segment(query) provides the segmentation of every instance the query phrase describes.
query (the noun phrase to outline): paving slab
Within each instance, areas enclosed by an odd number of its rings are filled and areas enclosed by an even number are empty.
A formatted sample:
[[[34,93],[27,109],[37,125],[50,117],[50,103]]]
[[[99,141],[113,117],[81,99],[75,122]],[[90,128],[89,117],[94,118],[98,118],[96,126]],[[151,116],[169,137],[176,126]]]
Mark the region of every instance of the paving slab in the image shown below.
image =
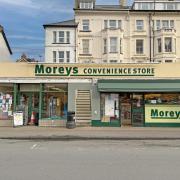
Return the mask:
[[[74,129],[70,129],[53,127],[40,127],[29,126],[25,127],[18,127],[14,128],[2,127],[0,129],[0,139],[20,139],[24,140],[28,139],[49,140],[141,140],[146,139],[153,140],[168,140],[166,139],[173,140],[180,140],[180,128],[147,128],[141,127],[143,128],[137,127],[123,127],[119,128],[105,127],[78,127]]]

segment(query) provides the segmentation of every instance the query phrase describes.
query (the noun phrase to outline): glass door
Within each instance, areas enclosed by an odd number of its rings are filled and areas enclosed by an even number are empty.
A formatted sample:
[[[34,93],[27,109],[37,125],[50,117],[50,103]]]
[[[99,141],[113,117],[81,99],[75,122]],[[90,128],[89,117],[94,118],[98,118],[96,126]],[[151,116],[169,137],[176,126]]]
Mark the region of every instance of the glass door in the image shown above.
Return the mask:
[[[132,125],[131,116],[131,94],[127,94],[128,93],[124,94],[120,94],[120,113],[121,125],[124,126],[130,126]]]
[[[133,94],[132,101],[132,125],[135,126],[144,126],[144,95],[142,94]]]
[[[37,125],[38,125],[39,113],[39,93],[33,92],[24,92],[26,93],[21,93],[20,98],[20,106],[19,106],[23,112],[24,116],[24,125],[28,125],[28,123],[30,123],[33,117],[34,121],[34,124]]]

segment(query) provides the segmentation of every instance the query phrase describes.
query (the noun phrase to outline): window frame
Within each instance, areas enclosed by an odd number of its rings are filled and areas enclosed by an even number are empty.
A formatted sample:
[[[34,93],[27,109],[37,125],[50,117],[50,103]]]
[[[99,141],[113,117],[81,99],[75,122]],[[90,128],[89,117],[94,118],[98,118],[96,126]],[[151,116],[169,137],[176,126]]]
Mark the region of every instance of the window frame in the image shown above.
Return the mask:
[[[88,19],[83,19],[82,22],[82,28],[84,32],[89,32],[90,30],[90,20]]]
[[[173,41],[172,37],[165,37],[164,40],[164,51],[167,53],[172,53],[173,51]],[[166,45],[166,40],[169,39],[170,39],[170,44],[168,45]],[[170,48],[167,46],[172,46]]]
[[[143,31],[144,29],[144,20],[136,20],[136,30],[139,31]],[[142,24],[138,24],[138,22],[142,22]]]
[[[118,51],[118,38],[116,37],[110,37],[110,53],[117,53]],[[117,40],[113,42],[117,42],[113,44],[112,41],[113,40]]]
[[[65,32],[64,31],[59,31],[59,43],[64,44],[65,41]],[[61,36],[61,35],[63,35]],[[62,34],[61,34],[62,33]]]
[[[88,39],[82,39],[82,53],[85,54],[90,54],[90,40]]]
[[[136,54],[139,55],[143,55],[144,53],[144,39],[136,39]],[[138,47],[137,44],[138,41],[141,41],[142,43],[142,47]],[[141,50],[142,48],[142,52]]]
[[[64,53],[65,55],[64,51],[58,51],[59,57],[59,63],[64,63]],[[60,56],[63,55],[62,57]],[[61,53],[62,53],[62,54],[61,55]]]

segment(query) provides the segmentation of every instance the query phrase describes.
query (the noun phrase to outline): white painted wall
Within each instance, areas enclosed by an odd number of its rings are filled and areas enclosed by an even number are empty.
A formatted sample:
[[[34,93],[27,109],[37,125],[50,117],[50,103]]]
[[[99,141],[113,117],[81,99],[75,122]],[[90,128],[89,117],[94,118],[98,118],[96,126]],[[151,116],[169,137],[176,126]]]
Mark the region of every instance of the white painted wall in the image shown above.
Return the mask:
[[[70,51],[70,63],[74,63],[76,62],[75,57],[75,49],[76,51],[75,44],[75,33],[76,29],[75,28],[71,28],[53,27],[46,27],[45,32],[45,62],[48,63],[53,63],[53,51],[62,51],[67,52],[65,51]],[[58,31],[56,32],[63,31],[69,31],[70,33],[70,44],[53,44],[53,31]],[[57,35],[58,37],[58,34]]]
[[[1,31],[0,34],[0,62],[3,61],[11,61],[11,55],[9,51],[3,36]]]

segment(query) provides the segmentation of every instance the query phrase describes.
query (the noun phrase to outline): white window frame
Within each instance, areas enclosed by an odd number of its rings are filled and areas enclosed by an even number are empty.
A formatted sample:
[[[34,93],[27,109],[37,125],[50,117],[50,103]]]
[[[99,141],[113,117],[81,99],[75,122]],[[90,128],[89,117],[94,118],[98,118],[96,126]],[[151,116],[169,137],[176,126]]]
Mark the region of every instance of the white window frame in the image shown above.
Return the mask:
[[[164,40],[164,48],[165,52],[170,53],[168,52],[173,52],[173,41],[172,37],[165,37]],[[169,39],[170,39],[170,45],[166,44],[166,40]]]
[[[160,20],[156,20],[156,30],[160,30],[161,28],[161,21]]]
[[[104,54],[107,54],[107,39],[106,38],[102,41],[104,41]]]
[[[83,54],[90,54],[90,46],[89,48],[90,44],[90,40],[88,39],[83,39],[82,42],[82,48]]]
[[[109,20],[109,27],[110,29],[114,29],[117,28],[117,21],[115,20]],[[113,24],[114,22],[114,26]]]
[[[123,54],[123,44],[122,43],[123,39],[121,37],[120,40],[120,54]]]
[[[57,32],[55,31],[53,31],[53,43],[57,43]]]
[[[122,29],[122,20],[118,20],[117,25],[118,23],[118,28],[121,29]]]
[[[118,40],[118,38],[116,37],[110,37],[110,53],[117,53],[117,48],[118,50],[117,46],[118,42],[117,44]],[[114,41],[114,42],[113,43],[113,41]]]
[[[104,20],[104,29],[107,29],[108,27],[108,20]]]
[[[80,9],[93,9],[93,2],[80,2]]]
[[[70,51],[66,51],[66,62],[69,63],[70,61]]]
[[[89,19],[84,19],[83,21],[82,19],[82,23],[83,31],[90,31],[90,23]]]
[[[53,56],[53,63],[56,63],[57,59],[57,52],[55,51],[52,52]]]
[[[66,43],[70,44],[70,31],[67,31],[66,34]]]
[[[157,47],[158,53],[161,53],[162,51],[162,40],[163,39],[159,38],[157,40]]]
[[[144,29],[144,20],[136,20],[136,30],[139,31],[143,31]]]
[[[58,52],[59,54],[59,63],[64,63],[64,51],[60,51]],[[62,55],[62,56],[61,57],[61,55]]]
[[[141,55],[144,54],[144,39],[136,39],[136,53],[137,55]],[[140,41],[142,42],[142,47],[138,47],[137,44],[138,46],[137,42]]]
[[[63,31],[59,31],[59,43],[64,43],[65,41],[65,32]]]

